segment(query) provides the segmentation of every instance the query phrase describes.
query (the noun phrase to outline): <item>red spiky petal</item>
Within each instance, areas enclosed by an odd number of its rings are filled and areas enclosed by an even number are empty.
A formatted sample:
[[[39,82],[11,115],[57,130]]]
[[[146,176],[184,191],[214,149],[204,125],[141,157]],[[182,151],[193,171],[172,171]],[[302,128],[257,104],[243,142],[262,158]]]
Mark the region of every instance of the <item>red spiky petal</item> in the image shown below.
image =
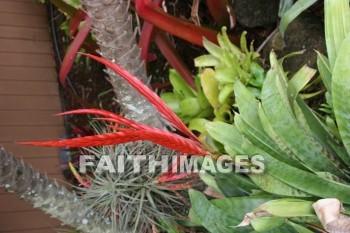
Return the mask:
[[[142,130],[134,131],[130,130],[91,136],[70,139],[50,141],[19,142],[19,144],[32,145],[37,146],[60,147],[83,147],[98,146],[111,145],[130,142],[142,140],[147,140],[171,149],[185,153],[203,156],[208,152],[201,148],[198,143],[190,139],[185,138],[173,133],[167,132],[157,129],[151,130]]]
[[[117,73],[121,76],[132,86],[150,102],[169,122],[176,128],[180,131],[194,140],[200,141],[185,125],[167,105],[162,101],[158,95],[151,90],[144,84],[138,79],[118,65],[107,60],[106,59],[89,54],[82,53],[82,54],[103,64]]]

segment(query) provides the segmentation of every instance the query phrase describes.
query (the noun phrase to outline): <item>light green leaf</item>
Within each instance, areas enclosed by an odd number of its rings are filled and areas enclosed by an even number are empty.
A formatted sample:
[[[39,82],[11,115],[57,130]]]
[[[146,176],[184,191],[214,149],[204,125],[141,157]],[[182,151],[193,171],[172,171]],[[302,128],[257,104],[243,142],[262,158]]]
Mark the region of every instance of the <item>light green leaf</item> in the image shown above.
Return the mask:
[[[242,153],[241,146],[243,139],[240,133],[234,125],[229,124],[222,122],[212,122],[206,124],[206,129],[211,137],[215,140],[219,142],[224,145],[226,145],[230,147],[239,153]]]
[[[172,111],[176,113],[180,113],[180,102],[181,100],[178,94],[172,93],[163,93],[161,94],[161,98],[172,110]]]
[[[318,0],[298,0],[290,9],[283,14],[280,24],[279,29],[282,36],[283,37],[284,37],[285,31],[289,24],[291,22],[301,13],[315,3]],[[333,0],[329,0],[331,1]]]
[[[290,221],[286,219],[285,222],[289,225],[293,227],[298,233],[312,233],[314,232],[310,230],[305,227]]]
[[[190,98],[183,99],[180,103],[180,105],[181,115],[186,116],[195,116],[201,112],[201,109],[198,102],[198,99],[193,97],[188,97]]]
[[[331,69],[333,69],[337,56],[338,52],[341,52],[340,47],[343,41],[348,34],[350,27],[350,17],[349,0],[324,0],[325,18],[325,36],[328,56]]]
[[[320,73],[320,75],[324,84],[327,89],[327,90],[330,94],[332,90],[331,81],[332,83],[332,72],[327,57],[326,57],[317,51],[318,56],[317,57],[317,64],[318,70]]]
[[[183,97],[195,97],[196,95],[195,91],[187,84],[184,80],[175,70],[171,69],[170,71],[169,78],[174,90],[174,92],[178,94]]]
[[[233,89],[233,85],[231,84],[227,84],[223,86],[223,87],[220,91],[219,95],[218,99],[219,97],[219,102],[220,104],[224,104],[227,99],[231,96],[232,96],[234,90]]]
[[[207,68],[207,69],[204,70],[200,77],[201,85],[203,89],[203,91],[207,99],[213,108],[215,109],[219,108],[220,105],[218,97],[219,96],[219,92],[218,83],[215,77],[215,71],[212,69]]]
[[[211,42],[204,37],[203,40],[203,44],[206,50],[213,56],[218,59],[220,59],[222,56],[224,50],[219,46]]]
[[[198,57],[194,59],[194,63],[195,67],[208,67],[212,66],[215,67],[219,65],[220,63],[220,61],[212,55],[208,54],[210,55],[203,55]]]
[[[281,226],[284,224],[285,224],[284,219],[285,218],[277,217],[256,217],[251,219],[251,224],[255,231],[260,232],[265,232]]]
[[[314,216],[316,215],[312,206],[313,202],[300,199],[293,199],[285,198],[283,199],[278,199],[267,202],[258,207],[258,211],[259,210],[265,211],[275,216],[282,217],[294,217],[299,216],[297,217],[308,216]]]
[[[210,122],[210,121],[203,118],[195,118],[191,120],[189,124],[188,128],[193,131],[193,130],[197,131],[201,133],[204,131],[205,131],[205,124]]]
[[[333,100],[333,106],[336,120],[343,143],[346,148],[348,153],[350,153],[350,106],[349,102],[350,98],[350,81],[349,76],[350,72],[350,68],[349,64],[350,60],[349,53],[350,55],[350,33],[348,35],[340,48],[335,64],[333,72],[332,86]]]

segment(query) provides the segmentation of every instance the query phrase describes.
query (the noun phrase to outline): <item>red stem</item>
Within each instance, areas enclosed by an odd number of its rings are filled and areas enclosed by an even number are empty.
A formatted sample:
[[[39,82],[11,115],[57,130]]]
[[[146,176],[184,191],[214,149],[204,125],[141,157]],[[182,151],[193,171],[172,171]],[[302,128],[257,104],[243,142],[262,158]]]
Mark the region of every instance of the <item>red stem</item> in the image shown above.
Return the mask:
[[[220,32],[209,29],[197,26],[189,22],[175,17],[166,13],[158,6],[150,0],[135,0],[136,11],[144,20],[165,31],[173,35],[183,39],[191,43],[198,45],[203,46],[203,36],[214,43],[217,43],[217,34]]]
[[[189,86],[190,86],[194,89],[196,89],[195,83],[194,83],[193,79],[192,74],[180,57],[168,37],[164,32],[160,30],[156,30],[154,33],[154,40],[163,55],[174,69],[176,69],[176,70]]]

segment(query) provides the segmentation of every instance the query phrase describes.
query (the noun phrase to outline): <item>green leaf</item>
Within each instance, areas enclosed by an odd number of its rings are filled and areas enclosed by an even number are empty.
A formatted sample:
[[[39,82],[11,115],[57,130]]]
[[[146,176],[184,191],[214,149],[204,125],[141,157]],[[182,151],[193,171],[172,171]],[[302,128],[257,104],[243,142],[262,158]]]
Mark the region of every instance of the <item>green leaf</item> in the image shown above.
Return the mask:
[[[291,22],[301,13],[316,2],[318,1],[316,0],[298,0],[289,10],[285,12],[281,18],[279,29],[282,36],[283,37],[284,37],[285,31],[289,24]],[[329,0],[331,1],[333,0]]]
[[[243,152],[241,149],[241,145],[243,141],[243,139],[240,133],[235,126],[222,122],[212,122],[206,124],[206,128],[210,136],[215,140],[221,143],[221,144],[230,146],[231,148],[235,150],[239,153]]]
[[[204,37],[203,40],[203,44],[206,50],[213,56],[218,59],[220,59],[222,56],[224,50],[222,48],[215,44],[211,42]]]
[[[268,113],[267,117],[273,128],[283,141],[283,142],[307,167],[314,171],[327,171],[339,176],[343,176],[343,175],[339,168],[328,158],[321,145],[318,143],[300,127],[294,117],[288,100],[287,93],[286,82],[285,77],[280,75],[281,69],[274,54],[272,52],[270,60],[272,68],[268,72],[262,91],[262,104],[264,111]]]
[[[180,102],[180,105],[181,115],[186,116],[195,116],[201,112],[201,109],[198,102],[198,99],[193,97],[188,97]]]
[[[252,173],[249,176],[254,183],[258,185],[261,189],[269,193],[270,193],[283,196],[298,197],[310,197],[311,195],[307,193],[301,191],[283,182],[271,175],[267,173],[257,174]]]
[[[350,69],[349,65],[350,59],[349,55],[350,53],[350,33],[348,35],[340,48],[338,56],[336,60],[333,72],[332,86],[333,100],[333,106],[336,120],[342,140],[348,153],[350,153],[350,106],[349,102],[350,96],[350,78],[349,80]]]
[[[194,59],[194,63],[195,67],[208,67],[212,66],[215,67],[219,65],[220,63],[220,61],[212,55],[203,55]]]
[[[253,190],[257,190],[260,188],[252,182],[247,176],[234,172],[230,172],[232,173],[217,173],[215,174],[215,178],[219,187],[225,195],[226,197],[230,197],[237,196],[237,192],[241,194],[241,196],[251,194]]]
[[[280,0],[279,9],[278,16],[281,17],[293,6],[294,0]]]
[[[350,17],[349,0],[336,0],[338,1],[330,0],[324,0],[325,18],[325,36],[328,56],[331,69],[333,69],[337,56],[338,52],[341,52],[340,48],[343,41],[348,34],[350,27]]]
[[[171,69],[170,71],[169,78],[174,90],[174,93],[176,93],[183,97],[183,98],[188,97],[195,97],[196,95],[195,91],[187,84],[184,80],[175,70]]]
[[[299,216],[297,217],[308,216],[315,216],[315,213],[312,204],[315,203],[311,201],[307,201],[299,199],[295,199],[283,198],[285,199],[280,199],[269,201],[265,203],[258,207],[258,211],[259,210],[265,211],[275,216],[282,217],[294,217]]]
[[[181,100],[178,94],[172,93],[163,93],[161,94],[161,98],[172,110],[172,111],[176,113],[180,113],[180,102]]]
[[[285,224],[284,219],[285,218],[277,217],[256,217],[251,219],[251,224],[255,231],[260,232],[265,232],[281,226],[284,224]]]
[[[295,223],[286,219],[285,222],[289,225],[293,227],[298,233],[312,233],[314,232],[310,230],[305,227]]]
[[[288,165],[277,160],[265,152],[260,149],[249,143],[245,142],[242,146],[242,149],[247,153],[253,155],[258,154],[264,156],[265,171],[283,182],[301,190],[312,195],[324,198],[336,198],[343,202],[343,203],[350,204],[350,186],[337,182],[322,178],[316,175],[296,168]]]
[[[215,77],[215,71],[212,69],[207,68],[204,71],[201,75],[200,77],[201,85],[203,89],[203,91],[207,99],[213,108],[215,109],[219,108],[220,105],[218,97],[219,95],[218,83]]]
[[[217,67],[215,70],[215,77],[219,83],[226,84],[232,84],[237,78],[238,75],[234,68],[230,67]]]
[[[246,232],[247,229],[235,229],[231,227],[237,225],[237,219],[233,218],[231,214],[222,209],[218,208],[206,199],[204,195],[200,192],[194,190],[190,190],[189,193],[192,208],[191,209],[196,217],[195,221],[200,223],[210,232],[216,233],[220,233],[233,232],[231,233],[240,232]],[[240,212],[244,215],[242,210],[237,210],[235,211]]]
[[[305,65],[294,75],[288,84],[287,91],[288,95],[289,103],[292,109],[293,111],[294,109],[294,104],[298,94],[308,82],[309,82],[316,72],[316,70],[310,68]]]
[[[219,98],[218,96],[219,102],[220,104],[224,104],[228,98],[232,96],[234,90],[233,89],[233,85],[231,84],[226,84],[226,86],[225,84],[221,90],[220,89]]]
[[[318,56],[317,57],[317,67],[323,82],[328,92],[331,94],[332,88],[331,84],[332,80],[332,72],[327,57],[326,57],[317,51],[316,51]]]
[[[205,171],[201,171],[200,173],[199,171],[199,176],[204,183],[217,192],[221,194],[224,194],[220,191],[222,190],[218,187],[218,184],[217,184],[214,176],[209,174],[209,173]]]
[[[210,122],[210,121],[203,118],[195,118],[191,120],[189,124],[188,128],[193,131],[193,130],[197,131],[201,133],[204,131],[205,131],[205,124]]]

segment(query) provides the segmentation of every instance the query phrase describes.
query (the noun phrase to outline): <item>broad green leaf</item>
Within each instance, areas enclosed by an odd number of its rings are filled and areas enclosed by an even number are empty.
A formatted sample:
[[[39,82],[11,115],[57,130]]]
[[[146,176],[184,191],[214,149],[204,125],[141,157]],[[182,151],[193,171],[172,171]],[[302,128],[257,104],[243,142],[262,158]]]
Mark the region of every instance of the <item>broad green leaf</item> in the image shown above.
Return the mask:
[[[265,135],[263,131],[260,131],[247,123],[243,119],[239,114],[235,114],[235,123],[237,128],[244,136],[247,139],[253,144],[261,149],[265,151],[280,161],[291,165],[296,167],[303,168],[303,166],[296,160],[292,157],[289,157],[284,151],[280,150],[278,146],[266,135]]]
[[[281,226],[284,224],[285,224],[284,219],[285,218],[277,217],[256,217],[251,219],[251,224],[255,231],[260,232],[265,232]]]
[[[219,59],[221,58],[224,51],[221,47],[211,42],[204,37],[203,40],[203,44],[206,50],[212,55],[216,58]]]
[[[328,92],[331,93],[332,89],[331,83],[332,81],[332,72],[327,57],[326,57],[320,53],[321,52],[316,51],[318,56],[317,57],[317,67],[323,82]]]
[[[178,94],[172,93],[162,93],[161,95],[161,99],[171,108],[173,112],[178,113],[180,113],[180,103],[181,99]]]
[[[217,192],[221,194],[224,194],[220,191],[222,190],[218,187],[218,184],[217,184],[214,176],[205,171],[201,171],[200,173],[199,171],[199,176],[204,183]]]
[[[185,116],[195,116],[201,112],[201,109],[198,102],[198,99],[193,97],[189,97],[185,99],[184,99],[180,102],[180,106],[181,114]]]
[[[174,89],[174,92],[180,95],[185,98],[186,97],[195,97],[196,95],[195,91],[187,84],[184,80],[175,70],[171,69],[170,71],[169,78],[172,85]]]
[[[215,71],[212,69],[207,68],[207,69],[204,70],[200,77],[201,85],[203,89],[203,91],[207,99],[213,108],[215,109],[219,108],[220,105],[218,97],[219,96],[219,92],[218,83],[215,77]]]
[[[289,10],[285,12],[281,18],[279,29],[282,36],[283,37],[284,37],[285,31],[289,24],[291,22],[301,13],[315,3],[318,0],[298,0]]]
[[[226,86],[225,84],[221,90],[220,89],[219,98],[218,96],[219,102],[220,104],[224,104],[228,98],[232,96],[233,94],[233,85],[231,84],[226,84]]]
[[[311,173],[296,168],[288,165],[277,160],[265,152],[260,149],[249,143],[245,142],[242,147],[247,154],[258,154],[263,156],[265,160],[265,171],[283,182],[301,190],[312,195],[324,198],[336,198],[346,204],[350,204],[350,186],[337,182],[328,180]]]
[[[285,220],[286,223],[291,226],[299,233],[312,233],[314,232],[310,230],[305,227],[300,225],[288,220]]]
[[[278,199],[269,201],[265,203],[258,207],[258,211],[259,210],[265,211],[275,216],[282,217],[294,217],[299,216],[297,217],[306,216],[314,216],[316,215],[312,206],[312,204],[315,202],[298,199],[293,199],[286,198],[282,199]]]
[[[272,68],[268,71],[266,80],[265,80],[262,91],[262,106],[267,115],[267,117],[273,128],[280,137],[286,146],[309,168],[314,171],[327,171],[339,176],[343,176],[339,168],[328,158],[321,145],[308,135],[305,132],[298,124],[292,113],[287,96],[287,90],[284,78],[280,74],[281,72],[278,63],[274,54],[272,52],[270,60]]]
[[[211,67],[211,66],[215,67],[219,65],[220,63],[219,59],[215,58],[214,56],[209,54],[210,55],[203,55],[198,57],[194,59],[194,63],[195,67]]]
[[[231,84],[236,80],[238,75],[235,69],[231,67],[217,67],[215,70],[215,77],[219,83],[224,84]]]
[[[190,190],[189,193],[192,208],[191,209],[195,216],[195,221],[201,223],[201,225],[205,227],[209,232],[216,233],[222,233],[233,232],[231,233],[245,232],[250,231],[247,228],[243,229],[236,229],[232,227],[238,224],[236,219],[228,212],[224,210],[217,207],[207,200],[204,195],[200,192],[194,190]],[[237,212],[240,213],[240,212],[244,215],[244,210],[232,210],[233,213]]]
[[[241,145],[243,141],[243,139],[240,133],[234,125],[229,124],[222,122],[212,122],[206,124],[206,129],[211,137],[215,140],[219,142],[224,145],[230,146],[233,149],[242,154]]]
[[[218,34],[218,40],[220,44],[220,45],[224,47],[234,55],[237,57],[240,57],[242,54],[241,50],[237,47],[234,45],[233,45],[231,41],[227,35],[226,31],[227,31],[226,27],[222,27],[222,33],[220,34]]]
[[[350,34],[348,34],[340,48],[337,58],[335,62],[333,73],[332,83],[333,105],[336,120],[342,140],[348,153],[350,153],[350,106],[349,102],[350,98],[350,81],[349,77],[350,73],[350,69],[349,65],[350,59],[349,55],[350,53]]]
[[[334,67],[337,57],[338,52],[342,51],[340,48],[343,41],[348,34],[350,27],[350,17],[349,0],[336,0],[338,1],[330,0],[324,0],[325,20],[325,36],[328,56],[331,69]]]
[[[203,118],[195,118],[191,120],[189,124],[188,128],[193,131],[193,130],[197,131],[201,133],[204,131],[205,131],[205,124],[210,122],[210,121]]]
[[[225,195],[227,197],[231,197],[236,196],[237,192],[237,188],[239,190],[245,195],[252,193],[253,190],[257,190],[260,188],[255,184],[246,176],[245,175],[234,172],[229,172],[231,173],[217,173],[215,174],[215,178],[217,181],[218,185]]]
[[[284,183],[278,179],[277,179],[273,176],[267,173],[259,174],[255,174],[253,173],[249,175],[249,176],[254,183],[258,185],[261,189],[269,193],[270,193],[283,196],[298,197],[310,197],[311,195],[307,193],[301,191],[291,186]]]

